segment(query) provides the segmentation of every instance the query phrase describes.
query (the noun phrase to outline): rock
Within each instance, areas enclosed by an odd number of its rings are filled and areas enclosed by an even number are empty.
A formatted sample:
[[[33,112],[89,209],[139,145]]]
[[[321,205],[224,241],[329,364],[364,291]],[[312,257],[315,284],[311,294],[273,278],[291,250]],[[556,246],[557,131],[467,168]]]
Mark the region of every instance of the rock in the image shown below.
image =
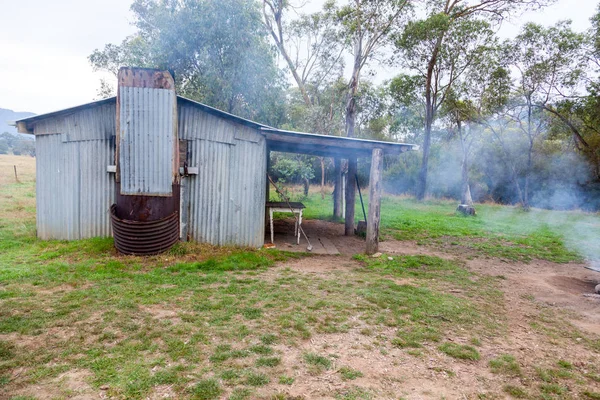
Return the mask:
[[[380,252],[378,252],[372,255],[373,258],[378,258],[382,256],[382,253]]]
[[[599,284],[595,286],[595,292],[600,294],[600,284]]]
[[[388,257],[388,260],[391,261],[393,260],[393,257]]]
[[[475,208],[473,206],[465,204],[460,204],[457,208],[457,210],[456,211],[461,213],[465,215],[475,216],[476,214]]]

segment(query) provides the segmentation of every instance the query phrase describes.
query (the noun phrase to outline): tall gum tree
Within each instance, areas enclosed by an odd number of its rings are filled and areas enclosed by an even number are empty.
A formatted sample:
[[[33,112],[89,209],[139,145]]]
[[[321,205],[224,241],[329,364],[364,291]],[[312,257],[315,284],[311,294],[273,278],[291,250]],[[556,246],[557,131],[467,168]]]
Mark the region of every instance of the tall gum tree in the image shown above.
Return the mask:
[[[534,9],[542,7],[553,2],[553,0],[431,0],[426,2],[425,10],[426,18],[410,22],[396,44],[398,50],[400,54],[401,66],[419,74],[423,76],[425,104],[425,122],[423,144],[423,153],[416,194],[417,199],[423,200],[426,194],[428,166],[430,151],[432,127],[439,109],[444,100],[444,96],[439,91],[439,77],[441,70],[439,64],[440,57],[448,43],[452,38],[453,27],[465,19],[476,17],[497,24],[512,14],[529,9]],[[451,84],[446,86],[446,90],[451,88]]]
[[[352,71],[348,84],[345,114],[345,133],[347,137],[355,137],[355,132],[357,109],[357,96],[359,88],[361,72],[368,62],[375,58],[379,50],[386,46],[391,34],[401,23],[410,10],[410,0],[352,0],[346,5],[340,8],[337,13],[344,35],[349,38],[351,45],[351,52],[353,60]],[[356,188],[357,160],[351,157],[348,161],[348,176],[345,195],[346,203],[346,214],[345,235],[354,235],[354,212]]]

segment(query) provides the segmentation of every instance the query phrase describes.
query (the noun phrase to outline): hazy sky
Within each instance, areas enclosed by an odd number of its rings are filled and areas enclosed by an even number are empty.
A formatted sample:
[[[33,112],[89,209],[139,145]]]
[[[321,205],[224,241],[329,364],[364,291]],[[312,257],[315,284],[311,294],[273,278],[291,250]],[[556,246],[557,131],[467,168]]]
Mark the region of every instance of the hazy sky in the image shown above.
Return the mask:
[[[130,25],[132,16],[129,10],[130,0],[0,0],[0,103],[0,108],[41,113],[52,111],[88,102],[94,99],[102,74],[93,72],[86,57],[95,49],[103,47],[107,43],[118,43],[135,29]],[[501,26],[500,35],[506,37],[515,35],[522,23],[529,21],[550,25],[561,19],[572,19],[574,30],[581,31],[589,27],[589,19],[594,12],[599,0],[559,0],[555,5],[540,12],[526,14]],[[322,0],[309,1],[314,9]]]

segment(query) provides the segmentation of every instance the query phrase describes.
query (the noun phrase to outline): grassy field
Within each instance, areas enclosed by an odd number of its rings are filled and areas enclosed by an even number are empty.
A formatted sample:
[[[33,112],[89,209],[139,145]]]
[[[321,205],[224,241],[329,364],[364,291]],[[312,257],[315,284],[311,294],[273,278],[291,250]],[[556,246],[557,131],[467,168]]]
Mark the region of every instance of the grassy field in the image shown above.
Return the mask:
[[[0,398],[115,398],[268,399],[481,398],[599,398],[600,367],[595,367],[600,343],[597,337],[575,329],[560,311],[530,304],[527,332],[557,351],[526,360],[509,353],[512,328],[502,287],[506,277],[471,273],[462,259],[415,255],[344,258],[182,243],[164,255],[143,258],[117,255],[110,237],[70,242],[36,240],[33,166],[30,159],[0,156]],[[584,223],[598,230],[597,215],[535,211],[525,214],[513,209],[489,205],[478,207],[478,218],[455,216],[452,202],[417,203],[405,198],[385,198],[382,215],[385,238],[414,241],[453,254],[464,252],[467,257],[498,257],[508,260],[576,261],[587,255],[569,246],[569,232]],[[328,218],[330,203],[315,194],[304,200],[309,218]],[[433,382],[430,387],[415,398],[409,382]],[[12,166],[20,162],[20,183],[14,182]],[[463,371],[482,378],[462,381]],[[328,271],[307,274],[307,270]]]
[[[456,201],[434,200],[419,202],[409,197],[388,196],[382,199],[381,221],[382,239],[391,238],[399,240],[413,240],[425,245],[432,245],[450,251],[457,251],[475,255],[498,257],[512,261],[538,259],[560,262],[577,261],[583,259],[596,261],[600,260],[600,215],[574,211],[554,211],[535,209],[525,212],[518,208],[492,204],[478,204],[476,208],[478,215],[474,218],[455,213]],[[296,193],[292,200],[303,202],[307,207],[304,214],[307,218],[332,219],[332,198],[326,195],[324,200],[315,190],[306,198]],[[355,221],[363,219],[362,208],[357,196]],[[368,211],[368,195],[363,193],[366,211]],[[274,191],[270,197],[276,198]]]

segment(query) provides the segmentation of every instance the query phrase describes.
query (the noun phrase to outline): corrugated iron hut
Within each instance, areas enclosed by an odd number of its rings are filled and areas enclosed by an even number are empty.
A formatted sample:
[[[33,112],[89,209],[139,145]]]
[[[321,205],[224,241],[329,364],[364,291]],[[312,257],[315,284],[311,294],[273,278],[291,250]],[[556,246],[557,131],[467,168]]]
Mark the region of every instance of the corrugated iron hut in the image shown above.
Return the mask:
[[[348,159],[351,165],[359,157],[373,157],[370,188],[371,199],[367,237],[368,252],[376,252],[379,221],[379,204],[381,161],[382,154],[398,154],[413,149],[412,145],[283,131],[241,118],[174,94],[171,75],[164,71],[124,68],[119,73],[119,95],[115,97],[16,121],[19,132],[36,135],[36,162],[37,236],[42,239],[64,239],[69,240],[112,235],[110,207],[116,203],[118,217],[135,221],[152,221],[177,213],[180,238],[219,245],[234,245],[259,247],[264,244],[265,208],[267,189],[267,162],[269,151],[282,151]],[[354,211],[345,214],[353,225]]]

